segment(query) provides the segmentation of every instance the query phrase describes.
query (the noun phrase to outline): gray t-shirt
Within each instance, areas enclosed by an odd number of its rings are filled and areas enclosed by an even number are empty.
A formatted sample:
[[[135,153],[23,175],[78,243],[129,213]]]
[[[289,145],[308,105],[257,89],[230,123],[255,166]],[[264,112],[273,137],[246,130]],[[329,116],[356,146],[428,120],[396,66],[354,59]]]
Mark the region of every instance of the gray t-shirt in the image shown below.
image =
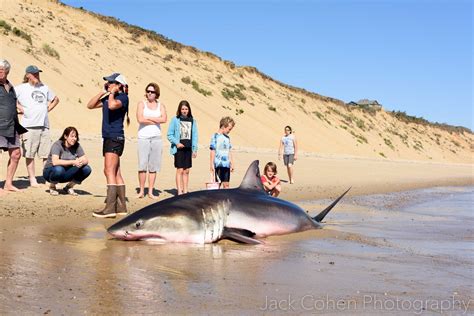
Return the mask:
[[[71,148],[67,148],[63,146],[63,141],[59,140],[55,141],[52,146],[49,154],[48,159],[45,165],[45,169],[53,166],[52,161],[52,155],[58,155],[60,159],[65,160],[74,160],[85,155],[83,148],[79,145],[76,149]]]

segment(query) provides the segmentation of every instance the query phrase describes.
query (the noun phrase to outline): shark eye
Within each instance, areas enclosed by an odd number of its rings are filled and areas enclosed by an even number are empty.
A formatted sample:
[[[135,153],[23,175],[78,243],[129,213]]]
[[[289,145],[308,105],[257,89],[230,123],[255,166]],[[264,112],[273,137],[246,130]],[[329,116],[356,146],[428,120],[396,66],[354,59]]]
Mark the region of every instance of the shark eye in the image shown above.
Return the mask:
[[[142,220],[138,220],[135,224],[136,228],[139,229],[143,226],[143,221]]]

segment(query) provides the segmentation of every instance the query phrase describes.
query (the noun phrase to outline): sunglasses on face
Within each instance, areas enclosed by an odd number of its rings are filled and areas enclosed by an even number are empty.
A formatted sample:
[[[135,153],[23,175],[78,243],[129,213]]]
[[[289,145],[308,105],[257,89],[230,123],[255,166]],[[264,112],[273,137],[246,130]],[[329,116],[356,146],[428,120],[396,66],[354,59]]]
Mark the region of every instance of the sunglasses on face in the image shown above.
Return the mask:
[[[149,93],[156,94],[156,91],[148,90],[146,90],[146,93]]]

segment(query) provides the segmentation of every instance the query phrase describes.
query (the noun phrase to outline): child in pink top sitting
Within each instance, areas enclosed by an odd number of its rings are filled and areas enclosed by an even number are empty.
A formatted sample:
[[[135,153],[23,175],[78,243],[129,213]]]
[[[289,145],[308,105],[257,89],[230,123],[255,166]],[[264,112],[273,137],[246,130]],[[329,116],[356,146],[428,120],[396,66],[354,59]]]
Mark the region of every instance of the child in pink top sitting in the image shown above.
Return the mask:
[[[280,194],[281,190],[280,179],[276,176],[277,172],[277,168],[276,164],[272,162],[268,162],[265,166],[264,170],[264,174],[261,176],[261,180],[265,190],[268,194],[274,197],[276,197]]]

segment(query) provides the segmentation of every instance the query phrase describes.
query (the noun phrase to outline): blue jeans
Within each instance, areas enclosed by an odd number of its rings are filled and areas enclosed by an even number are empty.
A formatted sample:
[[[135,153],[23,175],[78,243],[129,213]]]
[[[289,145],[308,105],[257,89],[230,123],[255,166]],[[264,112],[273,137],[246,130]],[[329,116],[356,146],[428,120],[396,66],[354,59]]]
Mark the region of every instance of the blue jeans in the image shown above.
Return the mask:
[[[73,166],[54,166],[43,169],[43,176],[46,181],[54,184],[59,183],[64,183],[72,181],[79,184],[91,174],[92,170],[88,164],[80,168]]]

